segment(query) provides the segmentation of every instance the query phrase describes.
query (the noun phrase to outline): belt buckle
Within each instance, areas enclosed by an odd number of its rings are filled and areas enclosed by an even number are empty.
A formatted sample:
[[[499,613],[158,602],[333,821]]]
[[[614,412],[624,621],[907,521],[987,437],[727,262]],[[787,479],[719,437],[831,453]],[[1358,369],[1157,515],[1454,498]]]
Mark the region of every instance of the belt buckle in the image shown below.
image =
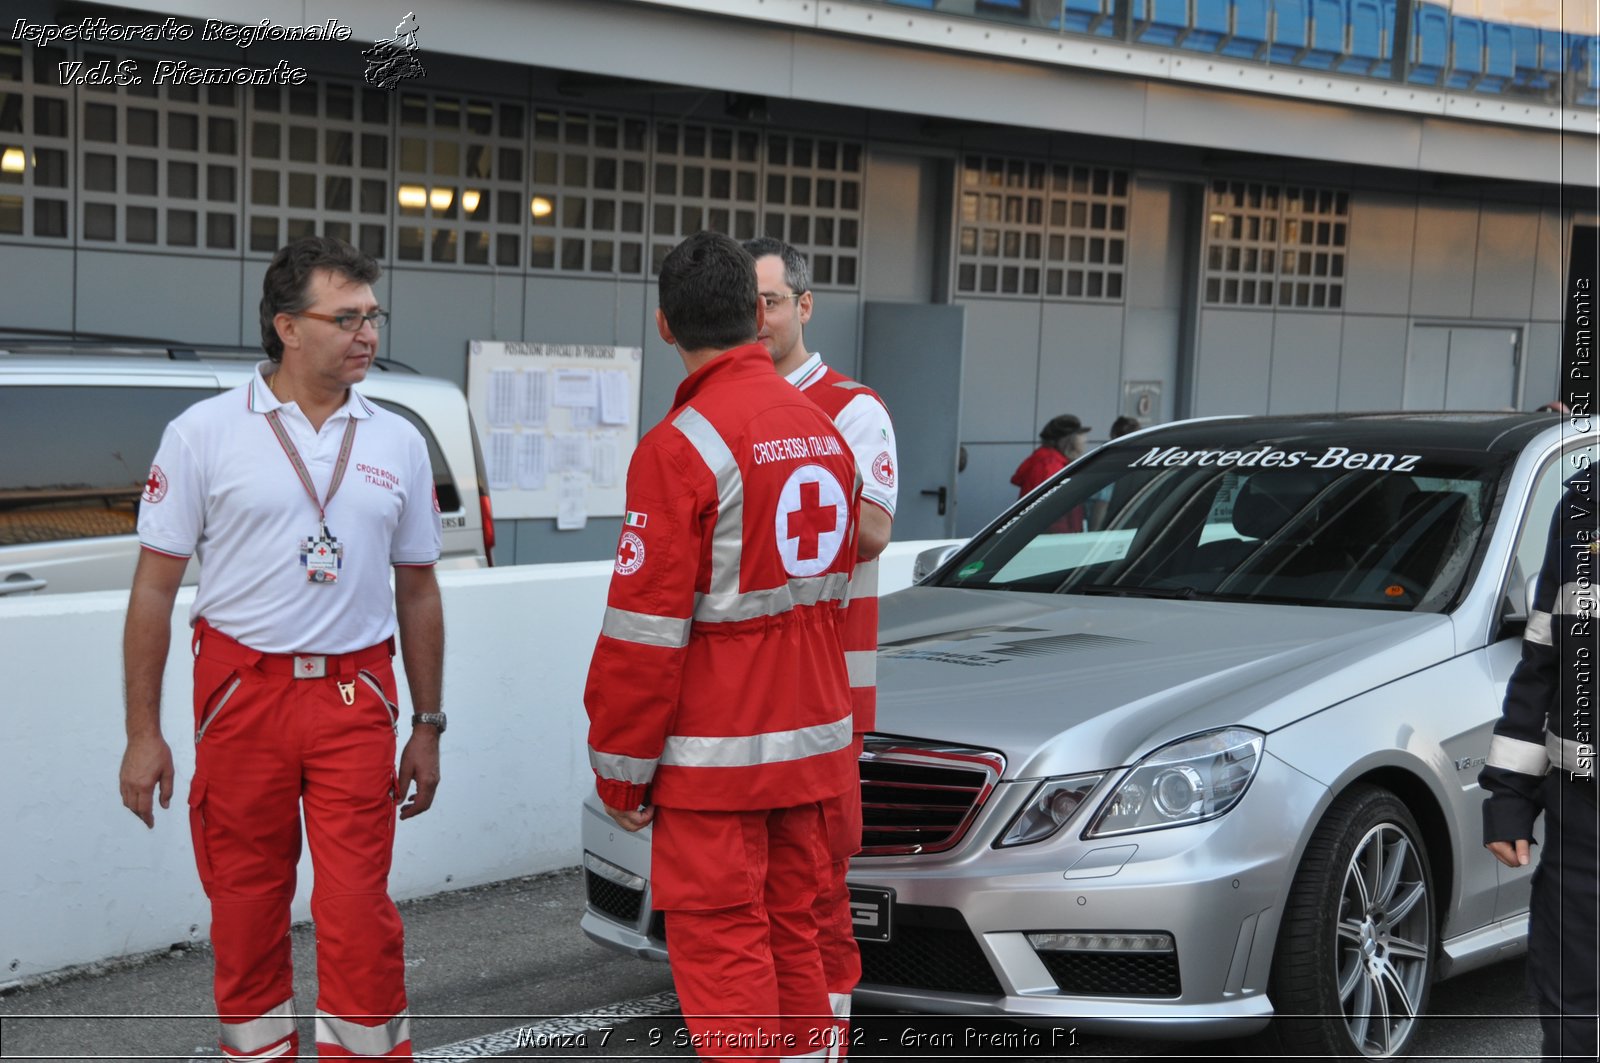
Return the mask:
[[[293,673],[295,679],[307,679],[322,678],[327,675],[327,659],[325,655],[294,655],[293,660]]]

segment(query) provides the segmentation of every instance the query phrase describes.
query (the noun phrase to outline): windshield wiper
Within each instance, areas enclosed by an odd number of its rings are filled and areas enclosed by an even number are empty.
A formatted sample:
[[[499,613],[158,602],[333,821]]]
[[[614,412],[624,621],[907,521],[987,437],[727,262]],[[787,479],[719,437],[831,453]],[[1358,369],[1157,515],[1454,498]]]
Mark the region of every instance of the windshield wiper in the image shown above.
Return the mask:
[[[1111,584],[1091,584],[1081,587],[1063,587],[1059,593],[1068,593],[1125,597],[1191,600],[1198,596],[1196,589],[1188,586],[1165,588],[1152,588]]]

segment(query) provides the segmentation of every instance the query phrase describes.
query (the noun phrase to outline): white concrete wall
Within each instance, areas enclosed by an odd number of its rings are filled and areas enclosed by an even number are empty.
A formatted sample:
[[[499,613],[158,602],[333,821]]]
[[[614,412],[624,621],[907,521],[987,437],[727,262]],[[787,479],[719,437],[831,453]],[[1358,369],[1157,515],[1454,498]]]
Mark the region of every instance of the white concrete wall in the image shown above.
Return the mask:
[[[149,832],[119,802],[117,778],[123,744],[120,641],[127,594],[103,593],[0,599],[0,714],[6,728],[0,750],[0,808],[5,808],[4,865],[0,878],[0,986],[56,970],[206,937],[209,914],[190,850],[186,800],[193,769],[187,612],[193,592],[183,591],[175,615],[163,699],[163,723],[178,769],[172,802]],[[399,826],[390,888],[397,898],[409,898],[574,865],[579,861],[579,802],[593,779],[586,762],[582,689],[603,610],[610,563],[589,562],[440,573],[448,629],[444,703],[452,722],[443,744],[442,784],[434,809]],[[908,586],[914,554],[934,543],[891,545],[880,568],[882,593]],[[309,918],[310,860],[303,857],[293,917]],[[403,677],[400,683],[405,712],[411,711]]]

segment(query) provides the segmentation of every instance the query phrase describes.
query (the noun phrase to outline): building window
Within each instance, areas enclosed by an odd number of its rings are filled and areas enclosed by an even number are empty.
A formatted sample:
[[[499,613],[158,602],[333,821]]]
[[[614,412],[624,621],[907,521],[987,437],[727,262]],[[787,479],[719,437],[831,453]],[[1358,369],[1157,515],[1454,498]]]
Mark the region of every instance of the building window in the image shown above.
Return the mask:
[[[1123,297],[1129,212],[1127,171],[1110,168],[968,154],[962,163],[957,248],[957,291],[964,294],[1008,295],[1059,300],[1121,301]]]
[[[830,138],[772,133],[767,134],[765,192],[762,210],[762,233],[786,241],[808,256],[815,285],[857,288],[861,247],[862,183],[862,147],[858,143]]]
[[[1342,309],[1348,235],[1349,196],[1348,192],[1300,186],[1282,186],[1258,182],[1214,180],[1209,198],[1206,234],[1204,297],[1206,305],[1308,309]]]
[[[17,44],[0,43],[0,236],[32,237],[47,241],[69,238],[74,157],[71,135],[72,91],[57,84],[55,63],[66,57],[62,49],[33,47],[26,49]]]
[[[528,214],[532,227],[529,260],[530,268],[640,276],[644,271],[649,181],[649,123],[645,118],[540,107],[533,115],[531,198],[507,204],[506,213]]]

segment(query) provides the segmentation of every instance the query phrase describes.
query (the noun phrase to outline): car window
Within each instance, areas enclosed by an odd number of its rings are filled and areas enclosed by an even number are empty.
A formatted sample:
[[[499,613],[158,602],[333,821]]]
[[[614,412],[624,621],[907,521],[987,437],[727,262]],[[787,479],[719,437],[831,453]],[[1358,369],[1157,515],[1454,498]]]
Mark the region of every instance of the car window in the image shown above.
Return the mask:
[[[11,458],[0,464],[0,546],[128,534],[135,532],[137,503],[166,424],[193,403],[216,393],[216,388],[96,386],[9,386],[0,388],[0,452]]]
[[[463,509],[460,494],[451,471],[437,440],[425,421],[411,409],[389,400],[375,399],[368,395],[369,399],[406,419],[419,431],[426,443],[434,475],[436,493],[440,510],[445,513],[453,513]]]
[[[1597,446],[1590,444],[1585,446],[1570,448],[1546,465],[1539,473],[1517,542],[1513,578],[1525,581],[1539,573],[1547,545],[1550,522],[1567,479],[1593,464],[1597,456]]]
[[[1269,445],[1223,454],[1146,446],[1104,447],[971,548],[957,567],[940,580],[944,585],[1047,592],[1248,601],[1434,611],[1448,607],[1465,579],[1508,462],[1507,456],[1470,451],[1324,457],[1334,451],[1289,452]]]

